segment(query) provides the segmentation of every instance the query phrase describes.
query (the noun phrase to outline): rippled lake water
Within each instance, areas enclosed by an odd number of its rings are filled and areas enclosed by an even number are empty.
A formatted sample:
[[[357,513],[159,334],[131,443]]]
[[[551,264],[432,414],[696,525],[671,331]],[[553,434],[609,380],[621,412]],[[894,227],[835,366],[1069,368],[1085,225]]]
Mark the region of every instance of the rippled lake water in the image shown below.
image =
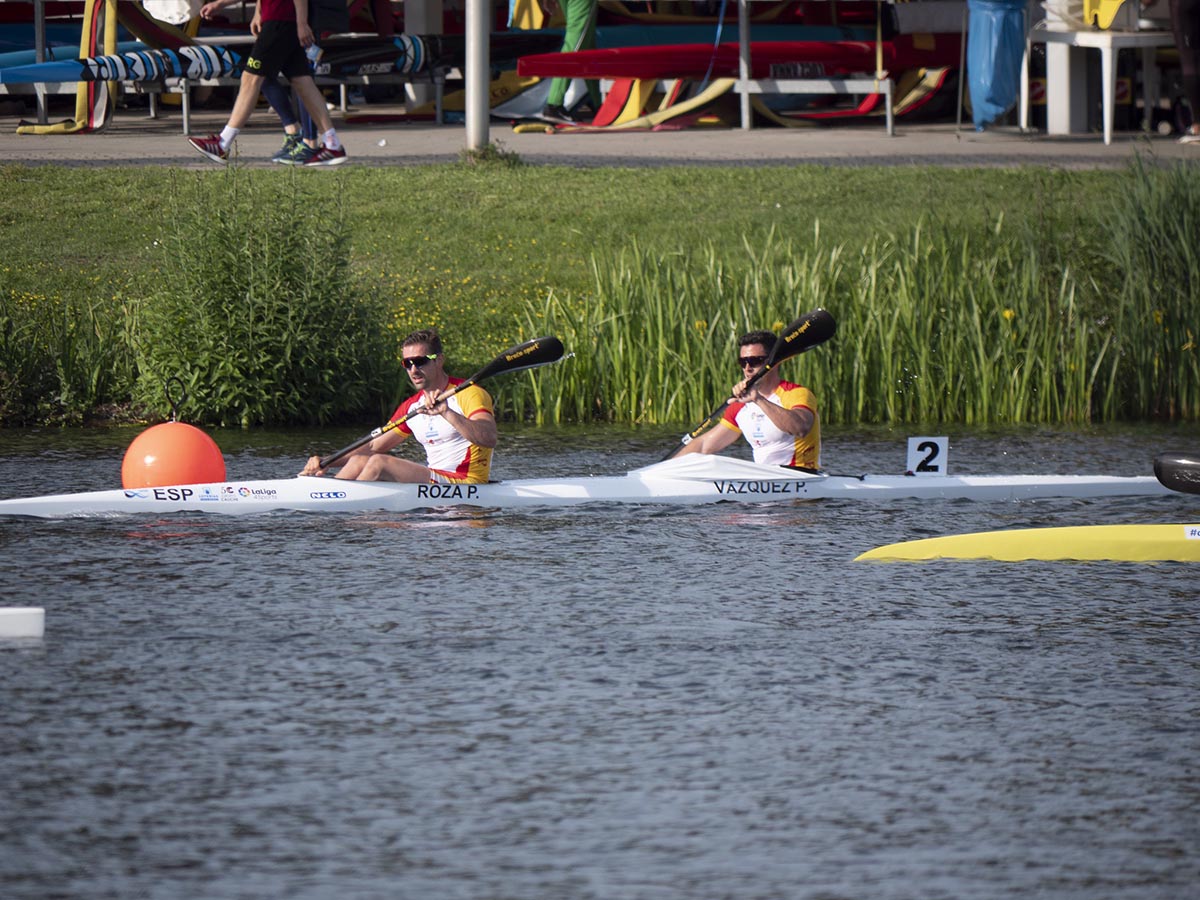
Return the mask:
[[[143,518],[97,521],[0,520],[2,605],[46,607],[44,640],[0,642],[0,896],[15,898],[662,898],[1184,898],[1200,884],[1200,578],[1189,564],[943,562],[922,564],[853,564],[857,553],[894,540],[1003,527],[1199,520],[1200,497],[1023,503],[815,501],[785,506],[607,507],[516,512]],[[950,431],[952,472],[1148,474],[1155,453],[1200,448],[1200,430],[1144,429]],[[115,487],[130,431],[0,432],[0,497]],[[495,476],[615,473],[656,460],[678,437],[671,431],[506,428]],[[357,436],[356,432],[305,433],[217,432],[232,478],[279,477]],[[907,433],[829,429],[823,460],[830,472],[902,472]]]

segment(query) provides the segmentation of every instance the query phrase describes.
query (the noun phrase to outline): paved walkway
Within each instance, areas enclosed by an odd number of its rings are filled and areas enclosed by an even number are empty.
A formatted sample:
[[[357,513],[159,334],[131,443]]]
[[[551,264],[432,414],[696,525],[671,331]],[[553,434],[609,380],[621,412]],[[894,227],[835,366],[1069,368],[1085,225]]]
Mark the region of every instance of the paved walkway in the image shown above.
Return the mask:
[[[1162,160],[1200,160],[1200,144],[1181,145],[1173,138],[1119,132],[1107,147],[1099,134],[1062,137],[1020,133],[1013,127],[1000,127],[977,135],[968,122],[960,133],[954,123],[912,124],[899,118],[893,138],[887,135],[882,121],[806,129],[691,129],[680,131],[601,133],[515,133],[509,125],[493,121],[489,134],[492,143],[534,165],[609,166],[717,165],[726,166],[813,164],[843,166],[878,165],[1016,166],[1035,165],[1069,169],[1121,168],[1138,153]],[[185,142],[179,108],[165,109],[160,119],[149,119],[146,110],[119,110],[106,132],[90,135],[17,136],[19,116],[0,109],[0,159],[5,163],[50,164],[77,166],[137,165],[212,166]],[[462,125],[345,123],[339,110],[333,117],[354,164],[376,166],[457,162],[466,140]],[[280,146],[280,132],[274,114],[262,106],[237,144],[242,161],[261,165]],[[219,130],[227,116],[227,109],[194,110],[191,124],[194,135]],[[48,118],[55,122],[70,115],[72,107],[57,106]],[[399,113],[402,108],[372,104],[370,113]]]

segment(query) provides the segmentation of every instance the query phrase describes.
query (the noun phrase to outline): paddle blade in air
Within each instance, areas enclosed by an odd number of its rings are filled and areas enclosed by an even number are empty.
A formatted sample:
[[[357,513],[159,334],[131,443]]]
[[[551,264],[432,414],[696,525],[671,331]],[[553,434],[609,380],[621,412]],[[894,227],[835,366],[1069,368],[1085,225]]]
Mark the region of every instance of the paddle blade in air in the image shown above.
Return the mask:
[[[1154,474],[1161,484],[1171,490],[1192,494],[1200,494],[1200,456],[1175,453],[1158,455],[1154,461]]]

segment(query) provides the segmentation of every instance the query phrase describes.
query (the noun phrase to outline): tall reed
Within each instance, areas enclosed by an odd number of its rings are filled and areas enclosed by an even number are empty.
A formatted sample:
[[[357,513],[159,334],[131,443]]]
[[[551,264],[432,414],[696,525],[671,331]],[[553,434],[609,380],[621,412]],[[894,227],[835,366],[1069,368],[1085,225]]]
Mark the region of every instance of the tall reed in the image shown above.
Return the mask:
[[[0,421],[9,424],[55,423],[76,425],[102,407],[126,401],[136,376],[129,334],[135,323],[128,304],[121,296],[91,300],[65,299],[59,296],[25,292],[0,284]]]
[[[839,277],[840,252],[823,254],[808,265],[795,265],[782,256],[788,246],[771,233],[757,245],[744,240],[741,255],[727,260],[712,247],[661,254],[647,251],[635,242],[617,253],[597,255],[592,264],[594,293],[580,298],[549,293],[541,303],[526,303],[522,325],[527,334],[555,332],[576,355],[556,369],[539,375],[537,416],[554,420],[598,420],[649,424],[694,418],[737,380],[735,341],[740,334],[765,327],[780,330],[803,310],[820,305],[829,285]]]
[[[648,253],[635,243],[612,258],[595,258],[593,295],[575,298],[548,295],[540,305],[526,304],[523,326],[530,332],[556,330],[579,355],[559,372],[541,376],[536,406],[539,418],[659,423],[700,419],[723,398],[740,375],[733,363],[737,335],[760,327],[778,329],[799,314],[817,306],[828,307],[840,323],[836,339],[783,366],[784,377],[815,389],[824,419],[830,422],[1015,422],[1088,421],[1097,409],[1111,412],[1118,383],[1111,376],[1111,326],[1082,312],[1076,275],[1044,266],[1027,236],[1009,234],[999,219],[991,229],[970,235],[918,224],[906,235],[877,237],[856,252],[823,243],[818,226],[809,240],[797,241],[772,232],[757,245],[745,243],[735,255],[711,247],[671,254]]]
[[[1147,415],[1167,419],[1200,419],[1200,184],[1196,167],[1178,163],[1169,167],[1152,166],[1139,159],[1132,166],[1126,189],[1113,193],[1113,213],[1108,221],[1107,259],[1115,273],[1111,289],[1101,300],[1103,308],[1112,319],[1116,353],[1122,361],[1119,399],[1114,401],[1114,412],[1123,415]]]
[[[830,306],[841,323],[839,347],[819,356],[814,366],[827,369],[834,392],[822,399],[825,418],[834,421],[903,422],[1012,422],[1088,421],[1096,401],[1098,368],[1108,352],[1106,339],[1095,336],[1096,325],[1081,314],[1075,297],[1078,287],[1071,271],[1047,272],[1025,237],[1007,235],[1001,221],[989,232],[968,235],[917,225],[908,236],[884,236],[869,243],[858,256],[856,272]]]

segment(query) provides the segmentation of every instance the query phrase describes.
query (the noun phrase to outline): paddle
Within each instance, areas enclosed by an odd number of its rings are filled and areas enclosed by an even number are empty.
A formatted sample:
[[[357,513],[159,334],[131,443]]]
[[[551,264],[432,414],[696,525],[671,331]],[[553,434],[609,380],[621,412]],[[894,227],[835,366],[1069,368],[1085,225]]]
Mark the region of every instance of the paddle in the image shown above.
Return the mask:
[[[1182,454],[1163,454],[1154,459],[1154,473],[1159,482],[1170,490],[1193,494],[1200,494],[1200,457],[1190,456]]]
[[[746,387],[748,389],[758,382],[774,366],[828,340],[836,332],[836,322],[830,313],[823,309],[818,308],[802,316],[786,326],[771,351],[763,368],[748,380]],[[726,400],[698,426],[682,438],[679,446],[673,448],[661,459],[668,460],[705,431],[722,415],[731,402],[732,398]]]
[[[444,400],[486,378],[550,364],[562,358],[564,351],[562,343],[555,336],[545,336],[513,347],[498,356],[490,363],[447,393],[443,394],[440,399]],[[320,468],[325,469],[342,457],[406,422],[411,416],[421,413],[418,409],[389,422],[332,454],[320,459]]]

